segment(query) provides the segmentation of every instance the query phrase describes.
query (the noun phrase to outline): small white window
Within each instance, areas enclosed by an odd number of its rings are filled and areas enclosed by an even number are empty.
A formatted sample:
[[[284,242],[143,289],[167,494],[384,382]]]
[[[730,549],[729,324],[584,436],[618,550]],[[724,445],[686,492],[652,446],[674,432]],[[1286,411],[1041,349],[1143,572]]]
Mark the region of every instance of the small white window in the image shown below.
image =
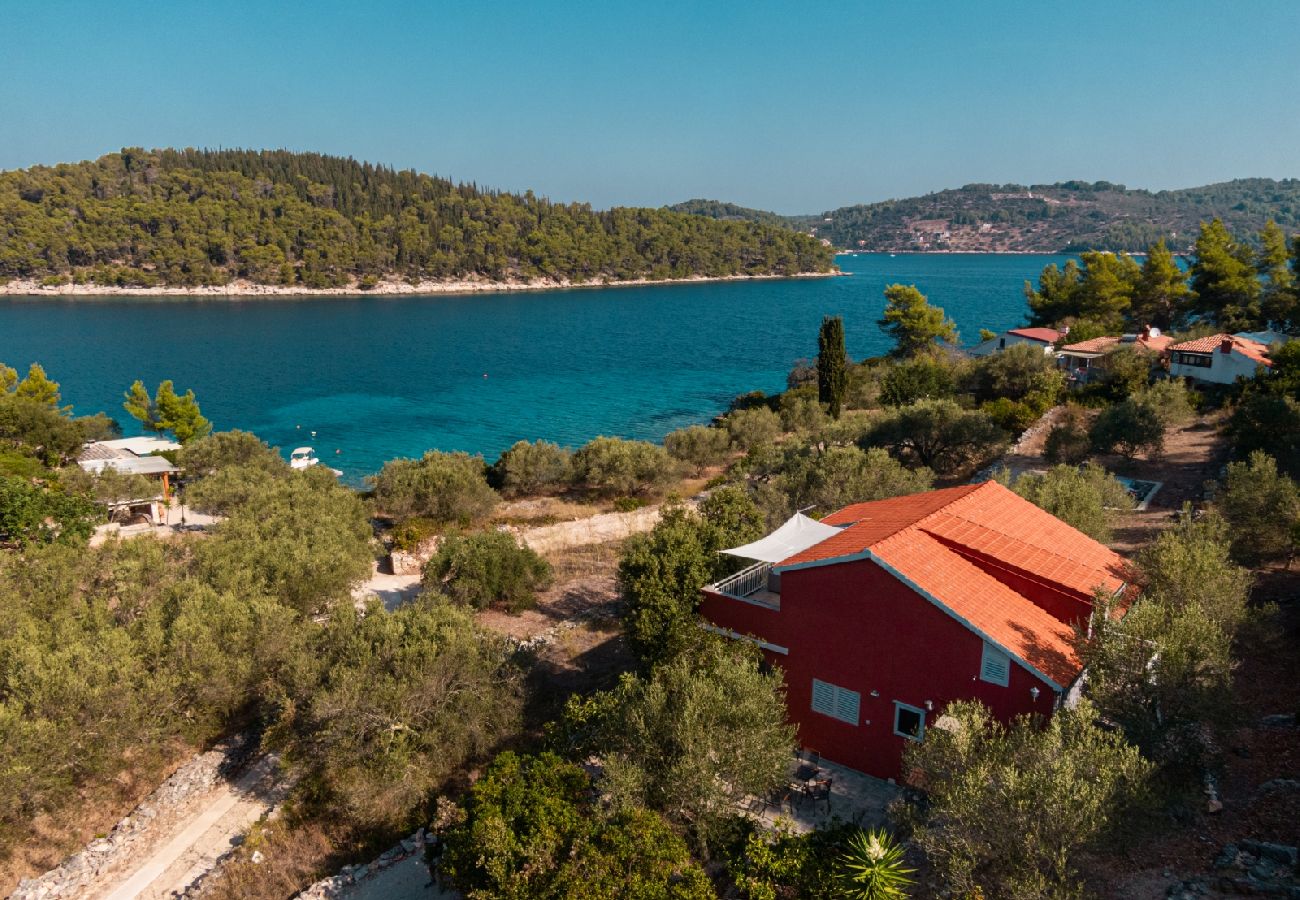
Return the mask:
[[[813,678],[811,710],[854,725],[858,725],[860,710],[860,693],[830,684]]]
[[[895,711],[894,734],[919,742],[923,737],[925,724],[925,710],[895,701]]]
[[[1009,682],[1010,659],[1008,654],[986,641],[983,645],[980,673],[981,680],[1001,686],[1007,686]]]

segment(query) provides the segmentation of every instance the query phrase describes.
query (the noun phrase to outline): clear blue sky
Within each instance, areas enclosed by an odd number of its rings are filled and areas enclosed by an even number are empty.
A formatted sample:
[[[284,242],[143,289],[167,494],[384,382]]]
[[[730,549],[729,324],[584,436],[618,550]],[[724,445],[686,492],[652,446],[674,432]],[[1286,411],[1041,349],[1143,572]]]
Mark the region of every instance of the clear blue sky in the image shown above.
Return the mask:
[[[700,0],[639,2],[458,2],[171,0],[159,4],[4,0],[0,57],[0,169],[89,158],[126,146],[284,147],[349,155],[514,190],[530,188],[559,200],[655,205],[701,196],[787,212],[807,212],[983,181],[1032,183],[1082,178],[1160,189],[1251,176],[1300,177],[1300,3],[1290,0],[1095,2],[928,2],[917,0],[829,3]]]

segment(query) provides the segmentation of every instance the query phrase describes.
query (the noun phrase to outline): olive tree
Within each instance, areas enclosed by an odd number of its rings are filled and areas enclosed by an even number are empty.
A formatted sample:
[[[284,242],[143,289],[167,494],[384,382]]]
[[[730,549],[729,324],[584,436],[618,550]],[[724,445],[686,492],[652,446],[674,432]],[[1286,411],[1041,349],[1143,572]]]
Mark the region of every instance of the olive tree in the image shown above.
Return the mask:
[[[1011,486],[1016,493],[1097,541],[1104,543],[1110,541],[1112,524],[1116,513],[1134,508],[1134,503],[1126,487],[1102,467],[1094,463],[1088,463],[1081,467],[1058,464],[1043,474],[1026,473],[1017,478]]]
[[[1018,898],[1061,898],[1077,896],[1079,888],[1075,862],[1077,853],[1104,835],[1142,791],[1151,769],[1138,750],[1098,724],[1096,712],[1088,702],[1057,711],[1047,723],[1025,715],[1003,725],[979,702],[963,701],[950,703],[922,741],[907,745],[903,765],[925,789],[926,808],[911,810],[915,840],[954,895]]]
[[[454,601],[479,609],[500,605],[512,613],[536,605],[536,592],[550,583],[551,567],[542,557],[507,532],[483,531],[466,534],[452,534],[445,537],[423,570],[423,583],[426,590],[442,593]]]
[[[575,481],[590,491],[602,496],[624,496],[650,493],[665,486],[676,474],[677,467],[665,449],[647,442],[600,436],[592,440],[573,454],[573,467]]]
[[[664,446],[670,456],[694,467],[697,472],[710,466],[718,465],[726,460],[731,450],[731,437],[727,429],[711,426],[693,425],[669,433],[664,440]]]
[[[496,505],[499,497],[486,481],[486,467],[482,458],[459,452],[453,453],[430,451],[419,459],[398,459],[387,462],[378,474],[371,479],[375,503],[379,510],[393,517],[423,516],[442,524],[467,525],[488,515]]]
[[[503,453],[491,469],[495,482],[506,496],[528,496],[561,489],[568,486],[572,476],[571,455],[567,450],[553,443],[542,440],[533,442],[518,441]]]

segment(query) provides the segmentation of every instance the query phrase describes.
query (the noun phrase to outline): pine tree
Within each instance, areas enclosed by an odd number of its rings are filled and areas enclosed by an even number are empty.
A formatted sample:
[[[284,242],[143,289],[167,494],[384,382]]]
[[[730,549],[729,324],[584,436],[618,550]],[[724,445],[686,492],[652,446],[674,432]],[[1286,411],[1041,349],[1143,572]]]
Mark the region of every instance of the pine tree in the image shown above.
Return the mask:
[[[1178,265],[1163,239],[1150,247],[1135,288],[1128,316],[1131,325],[1139,329],[1147,324],[1167,329],[1183,316],[1189,293],[1187,275]]]
[[[842,317],[825,316],[819,332],[819,351],[817,365],[819,401],[828,405],[831,416],[838,419],[841,414],[843,401],[847,388],[847,358]]]
[[[1256,271],[1254,255],[1249,247],[1235,239],[1218,218],[1203,225],[1195,244],[1195,260],[1191,268],[1192,288],[1194,293],[1193,310],[1211,318],[1222,328],[1229,331],[1244,330],[1258,325],[1261,319],[1260,301],[1261,287]]]
[[[1265,319],[1270,325],[1288,328],[1294,315],[1297,298],[1295,293],[1296,279],[1291,267],[1286,234],[1273,220],[1269,220],[1259,235],[1260,247],[1256,257],[1256,268],[1263,282],[1261,307]]]
[[[959,338],[954,323],[946,317],[942,308],[931,306],[926,297],[913,285],[894,284],[887,287],[884,292],[887,302],[882,318],[878,323],[881,329],[895,339],[896,345],[890,354],[897,358],[908,358],[934,349],[936,342],[955,344]]]

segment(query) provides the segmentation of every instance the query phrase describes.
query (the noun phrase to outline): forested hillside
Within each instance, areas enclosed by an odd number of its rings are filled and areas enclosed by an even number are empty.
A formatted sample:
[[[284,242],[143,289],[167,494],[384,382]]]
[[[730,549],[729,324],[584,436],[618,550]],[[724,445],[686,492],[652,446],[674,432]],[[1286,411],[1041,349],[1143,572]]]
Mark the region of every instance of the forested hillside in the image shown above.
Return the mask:
[[[828,240],[839,249],[878,251],[1056,252],[1085,250],[1140,251],[1163,238],[1175,252],[1189,248],[1201,223],[1218,217],[1233,232],[1256,233],[1272,218],[1289,233],[1300,229],[1300,179],[1242,179],[1195,188],[1154,192],[1109,183],[1072,181],[1050,185],[976,184],[917,197],[842,207],[819,215],[776,217],[791,226]],[[717,218],[769,222],[775,214],[715,201],[689,201],[670,208]]]
[[[787,217],[773,212],[745,207],[732,203],[714,200],[692,199],[666,207],[669,211],[693,214],[726,221],[746,221],[790,229],[801,228],[797,217]]]
[[[0,173],[0,278],[121,285],[212,285],[243,279],[256,283],[313,288],[374,284],[381,278],[525,280],[545,277],[575,282],[827,271],[833,258],[820,242],[789,230],[741,221],[719,221],[662,210],[619,208],[599,212],[584,204],[557,204],[529,193],[517,195],[337,157],[281,151],[127,149],[92,161]]]

